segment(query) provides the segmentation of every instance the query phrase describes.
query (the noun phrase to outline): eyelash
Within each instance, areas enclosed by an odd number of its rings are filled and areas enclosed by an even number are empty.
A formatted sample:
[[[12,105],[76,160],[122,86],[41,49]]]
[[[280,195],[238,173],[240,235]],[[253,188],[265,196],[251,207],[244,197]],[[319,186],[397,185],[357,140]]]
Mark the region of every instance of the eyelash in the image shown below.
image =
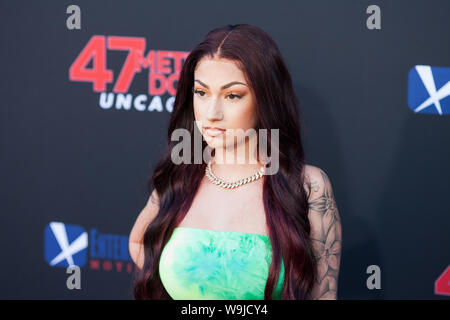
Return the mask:
[[[243,97],[235,94],[230,94],[226,97],[230,96],[234,96],[235,98],[231,99],[232,100],[236,100],[235,97],[238,100],[242,98]],[[199,92],[203,92],[204,94],[204,91],[200,90],[193,90],[194,94],[198,94]],[[201,97],[205,97],[200,95],[199,95]]]

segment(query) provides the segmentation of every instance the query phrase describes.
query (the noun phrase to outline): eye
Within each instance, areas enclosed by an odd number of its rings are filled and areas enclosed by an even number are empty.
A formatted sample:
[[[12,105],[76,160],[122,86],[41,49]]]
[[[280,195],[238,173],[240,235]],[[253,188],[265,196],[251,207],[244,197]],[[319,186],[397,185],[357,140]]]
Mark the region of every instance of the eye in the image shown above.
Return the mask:
[[[234,98],[229,100],[237,100],[241,99],[241,96],[233,94],[229,94],[228,97],[232,97]]]
[[[202,97],[205,95],[205,92],[201,90],[194,90],[194,93]]]

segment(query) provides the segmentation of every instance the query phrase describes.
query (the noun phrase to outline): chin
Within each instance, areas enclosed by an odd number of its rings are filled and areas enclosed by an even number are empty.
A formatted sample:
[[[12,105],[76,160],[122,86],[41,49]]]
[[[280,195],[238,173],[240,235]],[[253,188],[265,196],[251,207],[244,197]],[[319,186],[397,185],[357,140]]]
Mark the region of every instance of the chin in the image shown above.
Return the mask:
[[[218,137],[208,137],[206,138],[205,139],[206,143],[212,148],[218,148],[223,147],[223,143],[220,138],[219,140]]]

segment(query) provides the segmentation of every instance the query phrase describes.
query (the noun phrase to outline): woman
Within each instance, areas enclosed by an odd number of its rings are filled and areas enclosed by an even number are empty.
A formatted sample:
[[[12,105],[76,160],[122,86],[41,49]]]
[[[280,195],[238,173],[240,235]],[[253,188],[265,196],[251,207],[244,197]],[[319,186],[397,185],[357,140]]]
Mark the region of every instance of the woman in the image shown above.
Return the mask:
[[[299,123],[300,113],[291,78],[277,46],[268,34],[255,26],[240,24],[215,29],[208,33],[203,41],[191,51],[182,68],[168,131],[168,149],[156,167],[148,185],[150,196],[146,206],[139,215],[130,234],[130,253],[139,270],[134,281],[134,298],[139,299],[336,299],[341,252],[342,228],[330,181],[324,171],[319,168],[305,163]],[[180,128],[194,136],[197,129],[202,135],[202,150],[210,148],[211,156],[194,163],[194,144],[183,157],[192,160],[188,163],[173,161],[178,146],[171,138],[174,131]],[[271,174],[267,174],[268,163],[260,151],[261,140],[257,141],[258,148],[249,145],[252,140],[238,134],[233,135],[234,131],[255,130],[260,137],[263,128],[267,130],[271,156],[277,154],[280,163]],[[227,156],[234,156],[236,151],[240,155],[232,161],[222,161]],[[275,131],[278,144],[272,148]]]

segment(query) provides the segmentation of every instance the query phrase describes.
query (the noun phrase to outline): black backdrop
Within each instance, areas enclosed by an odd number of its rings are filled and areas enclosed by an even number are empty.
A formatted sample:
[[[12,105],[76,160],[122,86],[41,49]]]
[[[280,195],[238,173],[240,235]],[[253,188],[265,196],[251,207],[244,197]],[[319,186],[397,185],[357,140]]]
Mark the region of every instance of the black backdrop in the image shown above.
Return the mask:
[[[102,108],[100,101],[100,92],[112,93],[127,56],[127,51],[114,49],[114,40],[138,39],[145,42],[145,52],[187,53],[213,28],[231,23],[251,23],[267,31],[279,45],[292,76],[302,109],[307,163],[323,168],[331,179],[343,223],[343,246],[338,299],[448,298],[435,291],[435,282],[450,264],[450,186],[450,119],[448,114],[414,113],[408,105],[408,75],[415,65],[450,68],[450,1],[385,1],[313,0],[307,1],[111,1],[4,1],[0,2],[1,120],[1,233],[2,246],[0,279],[2,284],[0,298],[79,299],[131,299],[131,262],[123,250],[123,244],[147,198],[145,183],[164,148],[172,95],[167,91],[155,98],[149,92],[149,73],[146,67],[133,76],[129,87],[123,92],[133,99],[131,108]],[[93,83],[71,80],[69,69],[91,39],[100,39],[96,48],[106,55],[106,68],[113,71],[112,81],[106,84],[105,90],[94,90]],[[65,260],[53,267],[49,261],[58,253],[51,222],[64,226],[70,243],[85,231],[89,236],[88,246],[73,257],[81,264],[81,290],[68,290]],[[81,10],[81,30],[68,30],[66,7],[75,3]],[[379,265],[381,272],[381,290],[369,290],[366,285],[368,265]],[[378,5],[381,11],[381,29],[370,30],[366,26],[368,5]],[[134,103],[139,95],[147,108],[152,100],[152,111],[135,108]],[[450,112],[448,96],[439,102]],[[177,71],[173,65],[164,75],[166,79]]]

